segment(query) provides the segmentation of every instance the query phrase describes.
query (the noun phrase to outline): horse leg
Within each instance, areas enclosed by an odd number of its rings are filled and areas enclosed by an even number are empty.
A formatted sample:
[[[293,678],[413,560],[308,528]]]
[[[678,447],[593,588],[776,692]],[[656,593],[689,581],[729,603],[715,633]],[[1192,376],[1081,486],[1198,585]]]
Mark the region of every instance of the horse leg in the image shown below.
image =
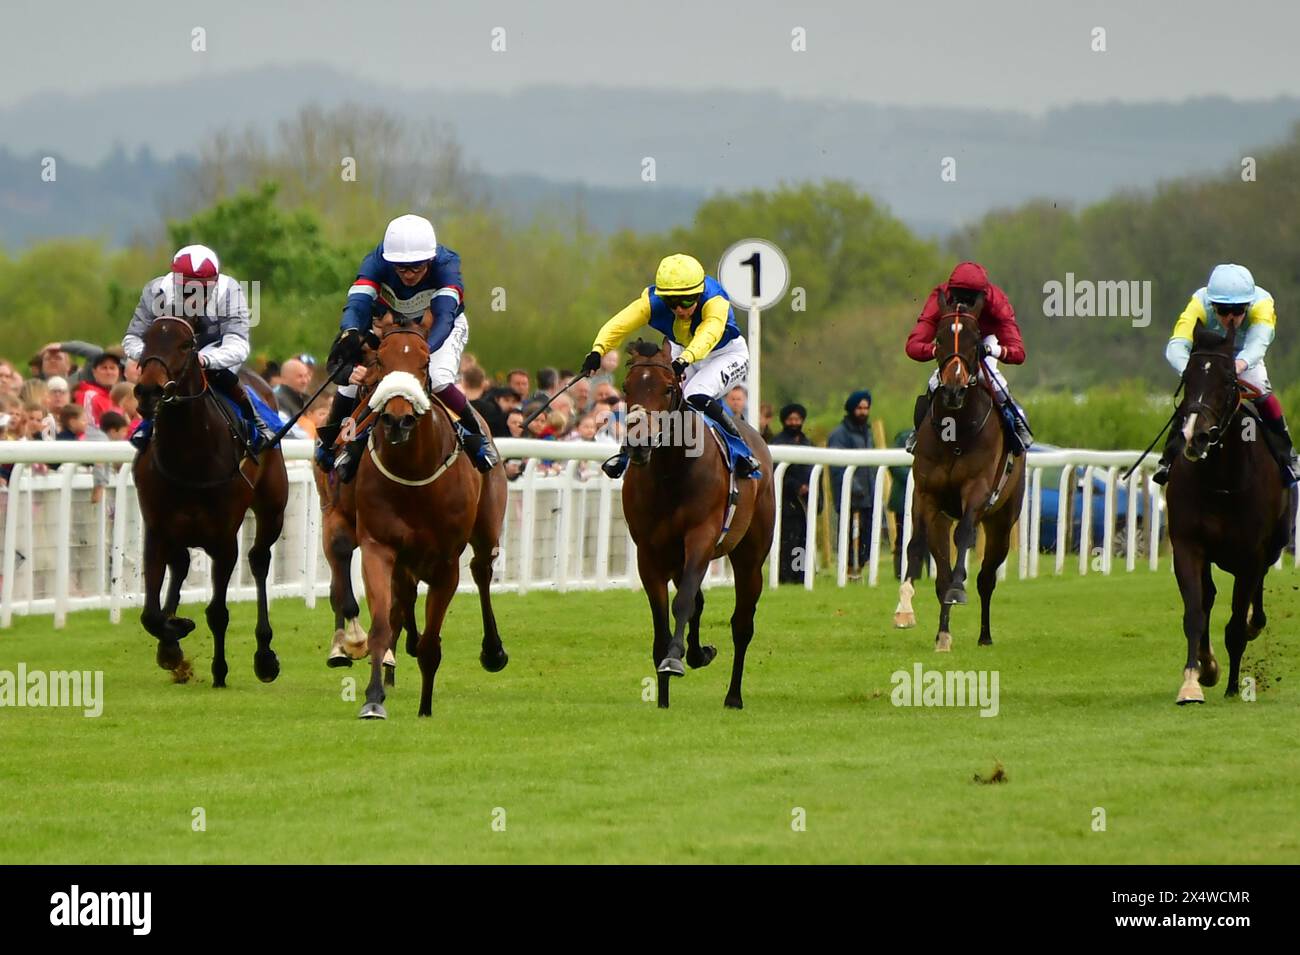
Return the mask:
[[[934,507],[926,520],[929,550],[935,561],[936,566],[935,589],[939,607],[939,619],[935,642],[935,652],[948,652],[951,648],[952,638],[949,628],[949,619],[951,604],[946,599],[951,583],[952,571],[950,563],[950,542],[949,537],[952,521],[944,514]]]
[[[330,667],[350,667],[353,660],[365,656],[366,651],[364,634],[359,627],[359,608],[352,585],[351,564],[356,545],[350,530],[339,517],[327,521],[326,555],[331,574],[330,601],[335,617],[336,628],[327,662]]]
[[[493,564],[498,553],[496,546],[476,542],[473,547],[473,556],[470,563],[471,573],[478,591],[483,627],[483,636],[480,655],[481,666],[487,671],[493,673],[501,671],[507,664],[509,659],[501,640],[491,602],[491,584],[493,572]]]
[[[1205,687],[1212,687],[1218,682],[1220,668],[1212,650],[1210,631],[1211,614],[1217,592],[1213,580],[1211,563],[1207,560],[1203,564],[1202,585],[1202,606],[1204,618],[1204,627],[1198,653],[1199,683]]]
[[[966,604],[967,598],[965,588],[967,555],[976,543],[977,512],[982,503],[988,499],[990,491],[983,481],[971,483],[963,492],[963,512],[955,532],[956,555],[948,588],[943,597],[944,604]]]
[[[1203,581],[1207,563],[1202,552],[1187,547],[1175,548],[1174,569],[1184,605],[1183,627],[1187,645],[1187,653],[1183,675],[1183,683],[1176,700],[1179,705],[1204,702],[1204,695],[1199,682],[1199,651],[1205,628]]]
[[[1260,582],[1253,599],[1251,612],[1247,628],[1247,641],[1254,640],[1266,626],[1267,622],[1263,602],[1263,577]]]
[[[159,641],[156,653],[156,662],[163,669],[174,670],[181,665],[184,656],[178,640],[190,631],[180,627],[175,620],[165,615],[159,601],[165,569],[167,553],[166,546],[158,532],[146,527],[144,535],[144,575],[145,605],[141,615],[142,626]]]
[[[205,616],[213,638],[212,684],[215,689],[225,687],[228,667],[225,655],[225,640],[229,622],[229,613],[227,605],[227,589],[238,559],[237,547],[233,539],[216,552],[209,552],[212,560],[212,597],[206,609]]]
[[[431,705],[435,677],[441,661],[441,630],[448,607],[455,594],[459,580],[459,560],[458,556],[447,561],[442,569],[430,584],[426,604],[426,618],[424,631],[420,638],[418,650],[422,682],[418,716],[427,717],[432,715]]]
[[[992,645],[990,622],[991,599],[997,583],[997,572],[1009,553],[1011,537],[1011,526],[1015,513],[1009,503],[985,523],[985,551],[977,581],[977,587],[981,602],[981,628],[978,644],[982,646]]]
[[[894,627],[899,628],[909,628],[916,625],[916,618],[912,601],[915,591],[914,581],[918,580],[923,572],[924,562],[929,555],[920,494],[914,494],[912,536],[909,541],[906,556],[906,565],[899,588],[899,601],[894,614]]]
[[[699,640],[700,627],[705,600],[702,588],[697,591],[694,611],[688,623],[686,663],[692,668],[698,669],[709,665],[716,657],[716,647],[709,645],[701,646]]]
[[[697,596],[713,550],[713,528],[706,526],[702,532],[697,530],[687,536],[685,542],[685,561],[679,578],[678,589],[672,602],[673,632],[665,655],[658,665],[659,672],[675,676],[684,676],[683,658],[685,653],[684,636],[689,620],[695,612]]]
[[[660,660],[665,658],[669,643],[669,627],[668,620],[669,608],[667,578],[662,575],[646,549],[637,549],[639,575],[650,606],[653,625],[652,666],[657,667]],[[657,672],[657,704],[659,708],[669,708],[670,674],[663,672]]]
[[[1231,660],[1225,696],[1233,697],[1238,695],[1241,662],[1248,639],[1247,628],[1247,616],[1252,602],[1266,572],[1266,568],[1257,571],[1240,573],[1235,577],[1232,599],[1232,614],[1225,630],[1225,644]]]
[[[257,512],[255,540],[248,554],[249,564],[256,582],[257,598],[257,620],[255,630],[257,646],[254,658],[254,671],[259,680],[265,683],[273,682],[279,676],[280,668],[277,656],[271,648],[273,633],[269,618],[269,606],[267,582],[272,556],[272,545],[279,538],[283,522],[283,505],[278,510],[268,509]]]
[[[731,679],[724,703],[725,708],[743,709],[742,682],[746,651],[753,637],[756,608],[763,588],[763,560],[766,555],[763,543],[752,531],[738,543],[730,556],[735,583],[736,605],[731,619],[734,653]]]
[[[190,554],[187,547],[176,546],[172,551],[168,559],[169,580],[167,596],[162,609],[163,615],[170,620],[173,628],[183,631],[182,636],[192,631],[195,626],[194,621],[186,618],[176,618],[176,612],[179,606],[181,590],[190,568]]]
[[[371,617],[371,625],[368,639],[372,674],[366,692],[366,701],[359,713],[360,719],[386,719],[387,715],[384,707],[385,693],[383,685],[382,664],[385,654],[393,645],[393,622],[392,617],[395,555],[391,549],[377,543],[362,548],[362,570]]]

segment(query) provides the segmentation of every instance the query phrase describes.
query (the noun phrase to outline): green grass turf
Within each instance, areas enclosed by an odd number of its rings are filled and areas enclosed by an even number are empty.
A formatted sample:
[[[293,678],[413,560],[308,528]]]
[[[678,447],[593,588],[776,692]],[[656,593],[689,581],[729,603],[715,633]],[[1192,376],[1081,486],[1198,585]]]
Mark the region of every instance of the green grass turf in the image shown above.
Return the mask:
[[[1297,624],[1300,573],[1273,572],[1266,589],[1271,625],[1247,650],[1245,672],[1259,679],[1258,702],[1223,699],[1221,683],[1200,707],[1175,707],[1184,651],[1176,586],[1168,571],[1004,582],[995,601],[994,648],[977,648],[978,603],[954,610],[955,651],[945,657],[931,651],[936,612],[927,581],[915,631],[890,627],[896,587],[766,591],[747,671],[744,712],[722,709],[730,662],[730,591],[710,591],[703,636],[721,651],[713,666],[675,681],[670,711],[642,701],[642,679],[650,674],[648,614],[640,592],[500,595],[496,604],[511,664],[495,676],[478,667],[478,604],[462,594],[449,613],[432,719],[417,721],[418,666],[402,655],[388,722],[361,722],[340,681],[369,671],[326,669],[330,610],[286,600],[272,606],[282,676],[266,686],[252,676],[252,607],[233,606],[229,689],[210,687],[210,639],[203,624],[184,641],[198,671],[195,682],[176,686],[154,663],[154,644],[133,619],[113,627],[100,612],[77,614],[57,633],[48,619],[22,619],[0,635],[0,668],[101,668],[105,675],[105,710],[97,720],[68,709],[0,709],[0,863],[299,862],[1016,862],[1295,862],[1300,859]],[[1000,714],[982,719],[975,710],[891,706],[891,673],[919,661],[928,668],[995,669],[1000,673]],[[1222,579],[1213,639],[1227,675],[1222,633],[1230,583]],[[978,784],[999,762],[1007,778],[1002,784]],[[193,808],[204,809],[207,831],[192,831]],[[806,812],[806,831],[792,829],[795,806]],[[1106,832],[1092,831],[1097,807],[1106,812]],[[505,809],[505,832],[491,827],[496,807]]]

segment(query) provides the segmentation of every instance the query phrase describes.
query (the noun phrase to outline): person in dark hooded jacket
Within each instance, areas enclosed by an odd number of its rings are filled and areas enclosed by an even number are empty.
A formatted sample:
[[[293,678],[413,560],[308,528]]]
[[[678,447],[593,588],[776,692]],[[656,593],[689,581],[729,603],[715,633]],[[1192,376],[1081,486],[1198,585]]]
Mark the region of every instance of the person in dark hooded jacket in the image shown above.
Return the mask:
[[[805,560],[811,560],[811,556],[804,553],[808,518],[807,507],[812,469],[810,465],[789,464],[785,472],[781,490],[781,523],[779,549],[779,571],[778,578],[780,583],[803,583]],[[797,403],[791,403],[781,408],[780,417],[783,429],[768,442],[772,445],[793,445],[812,446],[812,442],[802,431],[807,415],[806,407]]]
[[[853,521],[857,516],[857,551],[856,560],[850,557],[849,566],[864,567],[868,560],[875,476],[875,469],[871,467],[857,467],[852,474],[849,504],[850,541],[854,540]],[[844,404],[845,418],[830,434],[827,443],[827,448],[852,449],[867,449],[875,447],[870,423],[871,393],[865,388],[851,393]],[[831,500],[838,511],[841,501],[844,467],[830,467]]]

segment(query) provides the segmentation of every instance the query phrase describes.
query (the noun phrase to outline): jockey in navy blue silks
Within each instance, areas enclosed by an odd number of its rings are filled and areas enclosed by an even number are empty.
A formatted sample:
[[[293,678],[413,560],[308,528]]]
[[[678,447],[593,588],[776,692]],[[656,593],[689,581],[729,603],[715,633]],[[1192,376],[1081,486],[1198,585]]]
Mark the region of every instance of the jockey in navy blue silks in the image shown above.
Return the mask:
[[[359,436],[333,461],[331,449],[342,422],[356,407],[357,386],[367,373],[361,362],[363,338],[375,320],[389,311],[410,321],[419,321],[428,312],[433,320],[428,334],[430,390],[460,419],[456,426],[462,445],[479,472],[489,471],[499,460],[494,445],[483,434],[477,418],[457,384],[461,357],[470,336],[463,305],[463,285],[459,255],[438,243],[431,221],[408,213],[389,223],[382,243],[367,255],[349,292],[340,325],[342,330],[330,354],[330,366],[353,366],[346,383],[338,388],[327,423],[318,429],[317,460],[324,469],[336,468],[342,480],[350,480],[360,459],[362,440]]]

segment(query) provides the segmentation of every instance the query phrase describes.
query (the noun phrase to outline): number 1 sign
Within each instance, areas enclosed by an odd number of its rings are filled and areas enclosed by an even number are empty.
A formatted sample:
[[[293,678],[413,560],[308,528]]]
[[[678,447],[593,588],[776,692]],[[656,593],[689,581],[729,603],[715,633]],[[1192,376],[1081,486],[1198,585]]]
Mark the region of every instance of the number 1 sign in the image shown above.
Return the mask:
[[[717,275],[733,305],[748,310],[748,344],[750,355],[750,368],[746,383],[748,395],[746,414],[747,422],[757,430],[759,426],[760,388],[761,310],[773,306],[783,298],[789,286],[790,272],[786,257],[776,245],[763,239],[748,238],[734,244],[721,256]]]

